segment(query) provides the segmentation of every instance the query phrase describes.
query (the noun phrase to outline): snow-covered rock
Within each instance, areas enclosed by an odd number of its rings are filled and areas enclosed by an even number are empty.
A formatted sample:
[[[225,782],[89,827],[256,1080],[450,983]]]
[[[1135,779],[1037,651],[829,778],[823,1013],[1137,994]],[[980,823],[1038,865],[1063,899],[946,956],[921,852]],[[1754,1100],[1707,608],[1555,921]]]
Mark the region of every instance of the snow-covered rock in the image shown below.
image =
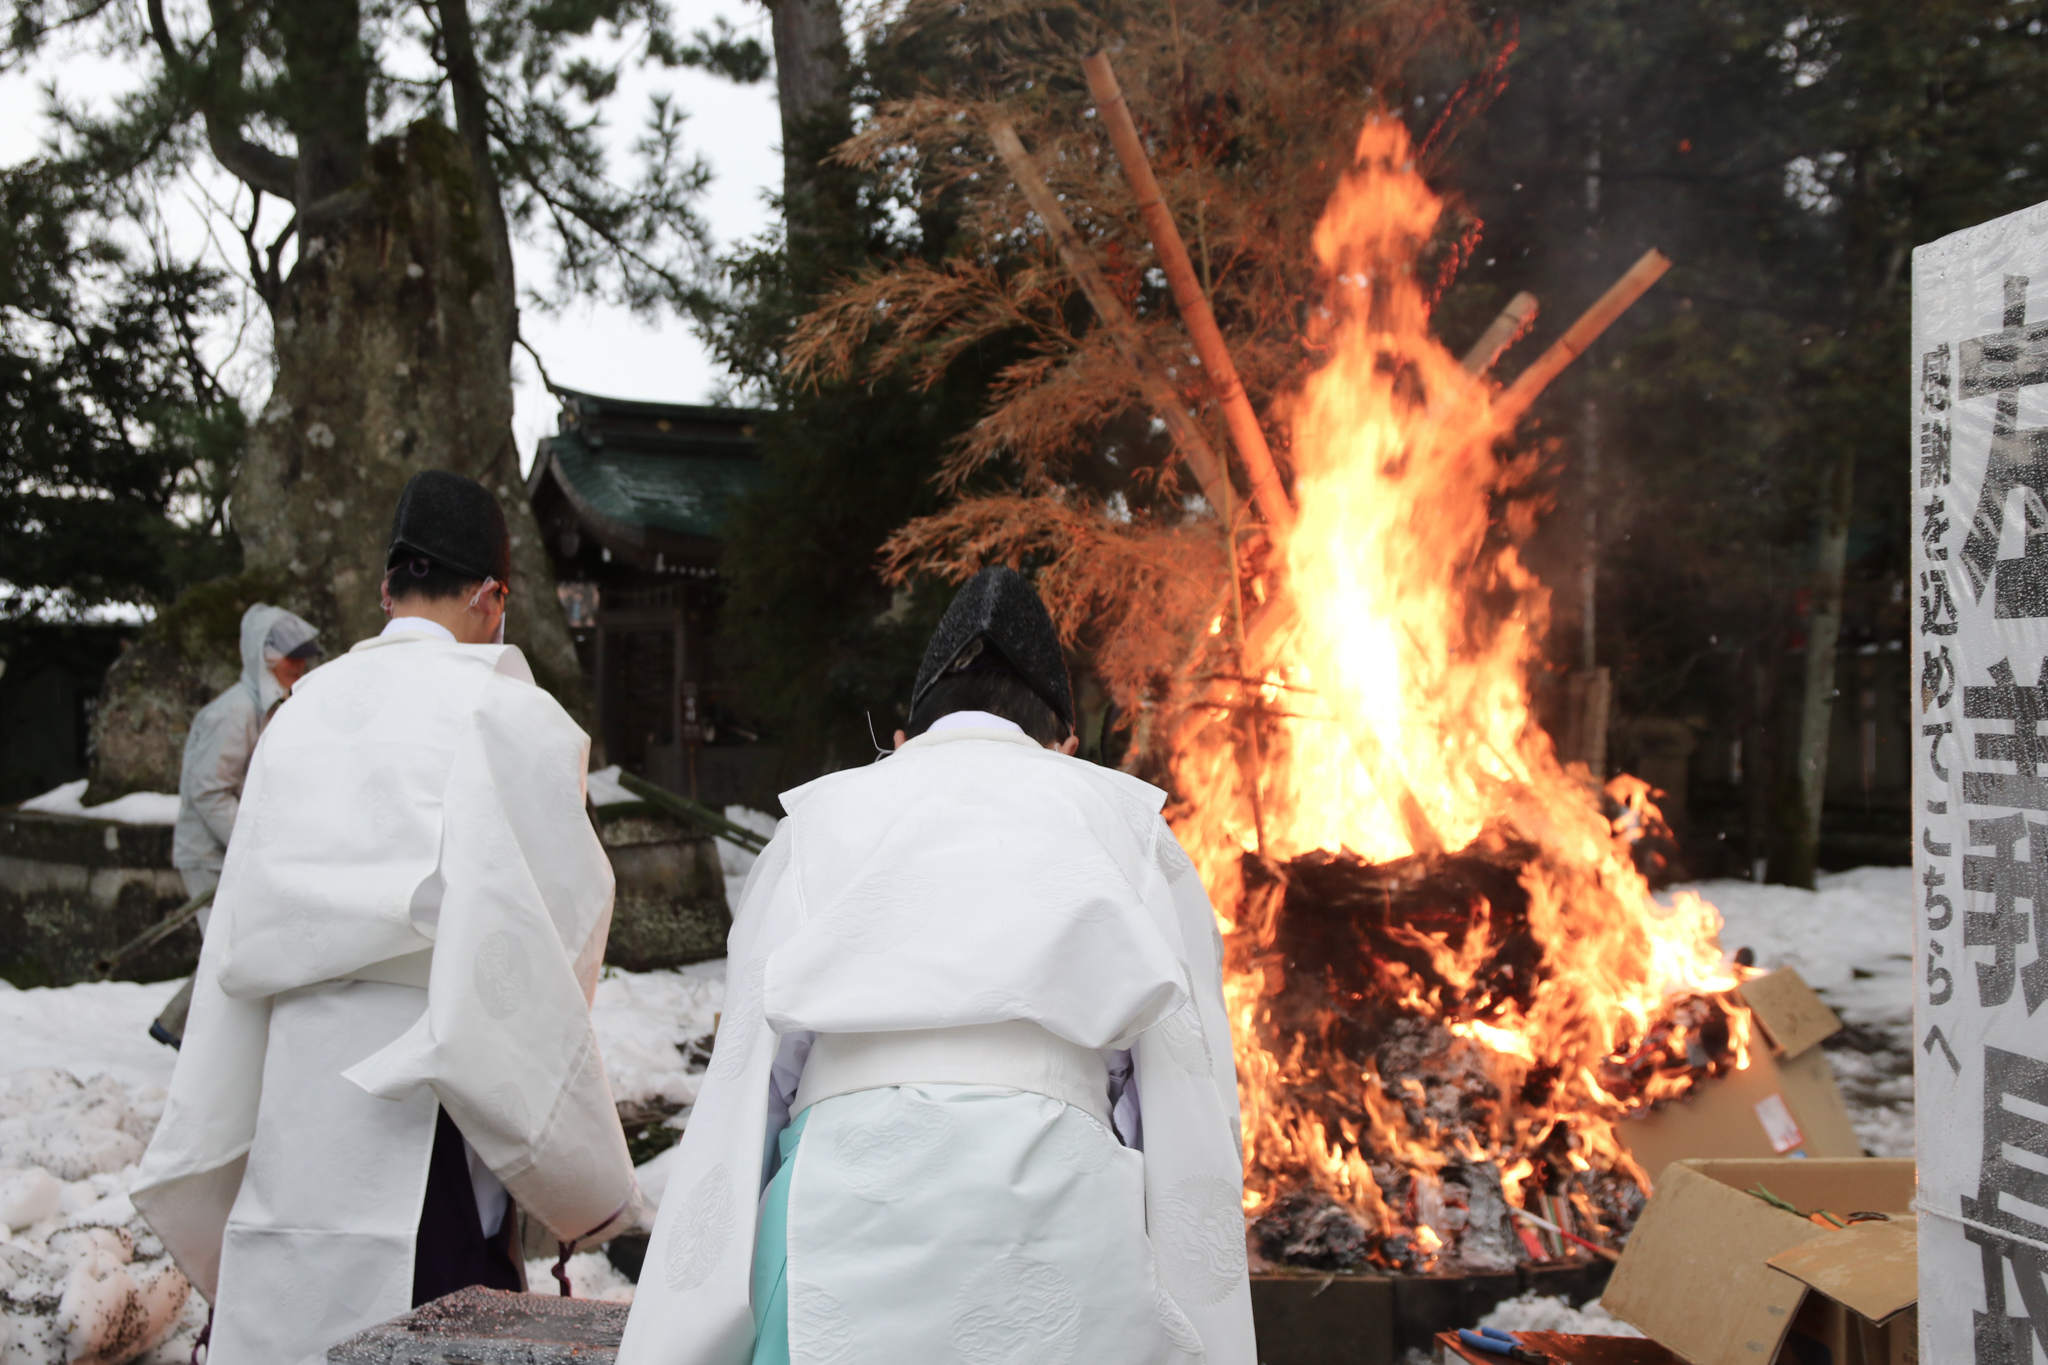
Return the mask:
[[[175,824],[179,805],[178,795],[170,793],[136,792],[94,807],[85,807],[81,800],[88,786],[87,778],[62,784],[44,794],[19,803],[20,810],[57,814],[73,815],[132,824],[167,825]]]

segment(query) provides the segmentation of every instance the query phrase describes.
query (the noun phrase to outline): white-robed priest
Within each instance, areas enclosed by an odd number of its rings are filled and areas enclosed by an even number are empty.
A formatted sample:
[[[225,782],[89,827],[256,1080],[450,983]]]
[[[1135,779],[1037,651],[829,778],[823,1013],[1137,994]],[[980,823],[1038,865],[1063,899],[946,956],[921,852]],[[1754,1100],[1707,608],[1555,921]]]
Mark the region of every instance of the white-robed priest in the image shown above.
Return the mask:
[[[710,1068],[677,1153],[620,1352],[620,1365],[993,1365],[997,1362],[1251,1365],[1255,1358],[1244,1242],[1238,1108],[1214,917],[1200,880],[1160,815],[1164,793],[1138,779],[1073,757],[1075,712],[1064,659],[1046,609],[1021,575],[998,567],[965,585],[925,653],[896,752],[869,767],[826,776],[781,797],[788,815],[751,873],[730,934],[725,1007]]]
[[[330,1344],[458,1287],[522,1288],[512,1201],[567,1242],[596,1235],[638,1215],[637,1187],[587,1013],[609,928],[614,878],[585,812],[586,737],[501,638],[510,550],[502,510],[481,484],[439,470],[416,475],[399,498],[385,587],[389,626],[300,682],[256,746],[202,951],[190,1016],[165,1112],[144,1158],[132,1199],[214,1309],[209,1365],[292,1365],[321,1359]]]

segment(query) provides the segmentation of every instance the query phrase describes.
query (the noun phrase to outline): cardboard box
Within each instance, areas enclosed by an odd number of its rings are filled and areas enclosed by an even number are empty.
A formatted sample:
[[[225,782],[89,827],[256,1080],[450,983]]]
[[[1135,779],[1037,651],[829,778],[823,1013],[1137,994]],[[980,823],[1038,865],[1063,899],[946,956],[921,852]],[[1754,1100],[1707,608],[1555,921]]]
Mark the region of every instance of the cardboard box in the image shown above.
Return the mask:
[[[1855,1159],[1682,1161],[1666,1168],[1602,1299],[1603,1307],[1694,1365],[1770,1365],[1826,1358],[1834,1365],[1916,1365],[1917,1349],[1915,1220],[1910,1215],[1916,1175],[1910,1160]],[[1746,1193],[1758,1184],[1804,1211],[1824,1209],[1839,1216],[1868,1210],[1890,1214],[1890,1220],[1828,1230]],[[1827,1348],[1828,1356],[1814,1355],[1808,1342]]]
[[[1792,1157],[1831,1158],[1862,1157],[1863,1151],[1821,1044],[1844,1025],[1793,969],[1787,967],[1748,982],[1741,991],[1754,1019],[1749,1068],[1699,1085],[1686,1099],[1671,1103],[1647,1116],[1617,1125],[1616,1133],[1655,1185],[1665,1167],[1678,1160]]]

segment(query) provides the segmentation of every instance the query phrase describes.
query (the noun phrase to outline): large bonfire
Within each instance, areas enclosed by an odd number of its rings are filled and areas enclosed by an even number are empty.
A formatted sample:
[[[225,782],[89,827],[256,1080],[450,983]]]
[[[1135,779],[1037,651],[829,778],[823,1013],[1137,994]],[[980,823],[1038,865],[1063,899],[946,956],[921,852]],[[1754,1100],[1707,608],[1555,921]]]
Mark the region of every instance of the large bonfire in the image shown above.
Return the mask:
[[[1249,1216],[1268,1256],[1313,1264],[1496,1268],[1523,1257],[1502,1226],[1503,1203],[1536,1211],[1592,1240],[1622,1230],[1645,1183],[1615,1125],[1718,1071],[1747,1065],[1748,1013],[1725,999],[1742,971],[1721,959],[1716,911],[1690,893],[1660,906],[1629,854],[1645,794],[1628,778],[1602,793],[1581,766],[1567,770],[1532,717],[1528,680],[1547,619],[1547,596],[1498,522],[1502,490],[1528,474],[1527,461],[1503,461],[1487,393],[1433,335],[1413,264],[1441,208],[1419,174],[1402,124],[1370,121],[1314,238],[1324,276],[1322,365],[1307,377],[1289,412],[1296,516],[1252,579],[1239,669],[1215,671],[1171,739],[1175,823],[1226,921],[1226,983],[1241,1081]],[[1232,627],[1220,612],[1209,625],[1220,640]]]

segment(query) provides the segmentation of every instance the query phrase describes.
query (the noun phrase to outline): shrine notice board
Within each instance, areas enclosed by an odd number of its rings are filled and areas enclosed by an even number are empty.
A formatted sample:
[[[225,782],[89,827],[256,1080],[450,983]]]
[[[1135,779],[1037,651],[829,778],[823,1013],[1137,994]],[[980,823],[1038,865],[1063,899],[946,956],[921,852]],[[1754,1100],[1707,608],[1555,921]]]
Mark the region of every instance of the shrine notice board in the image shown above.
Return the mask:
[[[1945,237],[1914,252],[1911,473],[1915,678],[1915,1013],[1921,1361],[2029,1365],[2048,1349],[2048,746],[2048,390],[2048,203]]]

